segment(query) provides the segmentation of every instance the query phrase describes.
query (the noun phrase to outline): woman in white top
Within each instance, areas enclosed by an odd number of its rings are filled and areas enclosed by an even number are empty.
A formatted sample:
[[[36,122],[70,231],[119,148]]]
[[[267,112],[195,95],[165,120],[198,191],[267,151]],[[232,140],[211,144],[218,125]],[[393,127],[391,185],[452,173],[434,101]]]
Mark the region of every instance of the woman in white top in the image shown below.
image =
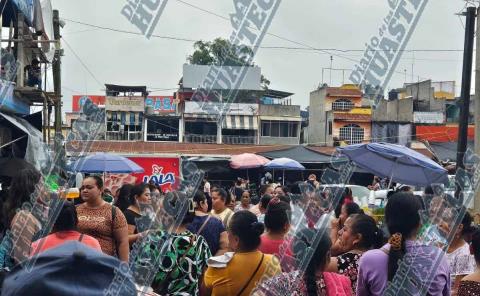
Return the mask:
[[[459,225],[454,238],[447,250],[447,258],[450,266],[452,294],[450,295],[457,295],[457,291],[461,280],[465,276],[474,272],[475,270],[475,261],[474,256],[470,254],[469,244],[464,239],[463,237],[476,229],[472,226],[472,217],[467,211],[460,225]],[[447,231],[447,228],[442,230]]]

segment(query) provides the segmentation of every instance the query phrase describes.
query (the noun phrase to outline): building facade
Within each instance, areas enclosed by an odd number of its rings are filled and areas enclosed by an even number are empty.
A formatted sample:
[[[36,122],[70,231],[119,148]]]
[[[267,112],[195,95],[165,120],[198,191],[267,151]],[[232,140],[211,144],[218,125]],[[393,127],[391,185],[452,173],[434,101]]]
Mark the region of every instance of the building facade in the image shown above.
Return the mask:
[[[364,104],[363,93],[357,86],[346,84],[339,87],[329,87],[325,85],[310,93],[309,119],[308,134],[308,143],[312,145],[320,145],[331,146],[342,143],[349,144],[356,144],[370,141],[371,134],[371,110],[369,105]]]

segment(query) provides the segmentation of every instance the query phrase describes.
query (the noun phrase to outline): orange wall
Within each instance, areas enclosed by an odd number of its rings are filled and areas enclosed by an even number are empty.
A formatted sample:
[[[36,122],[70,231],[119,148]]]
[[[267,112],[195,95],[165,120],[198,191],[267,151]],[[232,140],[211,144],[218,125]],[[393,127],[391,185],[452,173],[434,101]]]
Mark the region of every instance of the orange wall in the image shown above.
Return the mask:
[[[333,127],[332,136],[335,137],[339,137],[340,135],[340,128],[346,125],[351,124],[356,124],[363,128],[364,130],[364,142],[369,142],[371,138],[371,123],[367,122],[352,122],[334,121],[333,123]]]
[[[431,142],[450,142],[458,140],[458,126],[456,125],[434,126],[422,125],[416,125],[416,136],[417,140],[427,140]],[[469,124],[468,131],[468,139],[473,140],[474,136],[474,126]]]

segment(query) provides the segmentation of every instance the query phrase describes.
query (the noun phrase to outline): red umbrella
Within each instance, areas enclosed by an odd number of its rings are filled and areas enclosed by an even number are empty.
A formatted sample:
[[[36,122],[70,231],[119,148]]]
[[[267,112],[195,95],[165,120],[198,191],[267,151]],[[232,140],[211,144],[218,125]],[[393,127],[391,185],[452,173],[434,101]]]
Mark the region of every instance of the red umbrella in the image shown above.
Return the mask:
[[[264,165],[270,161],[266,158],[262,156],[251,153],[244,153],[242,154],[236,155],[232,155],[231,158],[230,162],[230,166],[235,169],[246,169],[262,167]]]

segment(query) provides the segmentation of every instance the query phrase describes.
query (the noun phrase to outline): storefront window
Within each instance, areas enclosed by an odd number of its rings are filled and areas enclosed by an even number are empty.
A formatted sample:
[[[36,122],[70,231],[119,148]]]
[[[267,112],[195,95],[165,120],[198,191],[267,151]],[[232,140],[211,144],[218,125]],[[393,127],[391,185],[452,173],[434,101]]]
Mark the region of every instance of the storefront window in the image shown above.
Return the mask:
[[[179,133],[179,118],[172,118],[172,119],[160,117],[147,117],[147,141],[178,141]]]
[[[298,137],[298,122],[275,121],[269,121],[261,120],[262,134],[263,137]]]
[[[119,112],[115,111],[107,111],[107,124],[106,139],[109,140],[132,141],[138,141],[143,139],[143,125],[142,120],[143,116],[141,112],[129,112],[123,111]],[[140,119],[137,121],[136,119]]]

